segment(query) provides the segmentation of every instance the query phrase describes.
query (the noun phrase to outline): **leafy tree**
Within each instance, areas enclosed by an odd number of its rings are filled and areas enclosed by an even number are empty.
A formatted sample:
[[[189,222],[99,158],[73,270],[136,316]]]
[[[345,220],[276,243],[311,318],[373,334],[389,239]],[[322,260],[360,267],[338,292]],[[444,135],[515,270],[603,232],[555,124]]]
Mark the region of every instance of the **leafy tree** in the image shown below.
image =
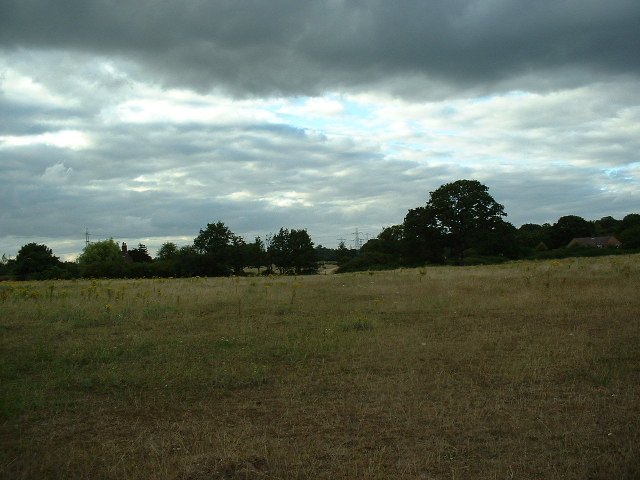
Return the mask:
[[[234,235],[228,227],[219,220],[216,224],[210,222],[204,230],[201,229],[198,236],[194,240],[193,245],[197,253],[202,255],[203,270],[201,274],[216,276],[221,276],[228,275],[231,271],[233,261],[232,257],[233,253],[232,247],[234,243]]]
[[[375,259],[374,263],[380,263],[380,259],[384,259],[384,264],[400,264],[404,244],[403,240],[404,232],[404,225],[393,225],[395,226],[385,227],[377,237],[366,242],[360,250],[359,255],[362,256],[369,253],[380,253],[384,255],[367,256],[368,260]],[[364,265],[363,261],[355,262],[358,265]],[[349,262],[353,265],[355,263]]]
[[[434,213],[432,209],[428,207],[420,207],[409,210],[404,220],[403,227],[403,262],[409,265],[420,265],[428,262],[441,263],[444,257],[444,235],[440,228],[438,228]]]
[[[298,274],[315,272],[317,269],[317,256],[311,240],[306,230],[286,229],[282,227],[278,233],[271,237],[268,249],[270,260],[279,270],[281,274],[294,272]]]
[[[487,231],[475,244],[474,247],[478,254],[482,256],[499,256],[514,259],[519,256],[519,251],[516,234],[517,232],[516,228],[510,223],[500,219],[491,230]]]
[[[68,279],[77,278],[81,277],[81,271],[79,266],[77,262],[73,261],[65,261],[62,266],[63,272],[61,278]]]
[[[551,224],[546,223],[542,225],[536,224],[524,224],[519,228],[517,229],[516,236],[516,241],[521,248],[525,250],[531,250],[536,248],[540,243],[549,244]]]
[[[475,242],[483,240],[486,236],[500,225],[501,217],[506,216],[503,205],[496,202],[488,192],[488,187],[475,180],[459,180],[455,182],[446,184],[431,192],[427,205],[429,226],[438,229],[445,238],[457,262],[461,265],[464,255],[464,251],[472,246]]]
[[[296,274],[309,273],[315,273],[317,270],[317,254],[312,241],[306,230],[302,229],[300,230],[292,229],[289,234],[289,249],[292,255],[291,262]]]
[[[165,242],[158,251],[156,258],[163,261],[168,260],[175,259],[178,254],[178,247],[175,243],[171,242]]]
[[[230,264],[232,265],[234,273],[237,275],[243,274],[243,271],[247,261],[247,256],[246,243],[242,237],[235,235],[231,235],[231,243],[229,251],[229,256]]]
[[[125,261],[122,255],[121,249],[113,239],[111,239],[92,243],[85,247],[82,254],[78,257],[82,277],[100,277],[115,278],[122,277],[125,269]]]
[[[589,237],[594,234],[594,225],[580,216],[568,215],[559,218],[557,222],[550,228],[550,248],[559,248],[567,246],[570,241],[574,238]]]
[[[195,238],[193,243],[195,248],[201,253],[211,254],[215,254],[226,251],[230,245],[233,233],[231,231],[223,222],[219,221],[216,224],[208,223],[206,229],[199,231],[199,235]]]
[[[139,243],[137,248],[129,249],[125,258],[126,263],[125,276],[132,278],[150,278],[158,274],[158,266],[153,264],[153,259],[149,254],[146,245]]]
[[[323,262],[333,262],[337,261],[337,250],[319,245],[318,244],[315,248],[318,261]]]
[[[9,278],[8,276],[11,272],[11,266],[15,264],[15,260],[10,260],[6,256],[6,254],[3,254],[0,260],[0,280],[3,280]]]
[[[385,227],[377,237],[380,242],[380,251],[386,254],[394,256],[399,258],[402,250],[404,234],[404,225],[392,225],[394,226]]]
[[[616,219],[611,216],[606,216],[594,222],[594,229],[596,236],[601,236],[616,235],[620,229],[621,221]]]
[[[357,255],[357,252],[354,250],[348,249],[343,241],[341,241],[336,251],[336,260],[338,265],[342,265],[349,261]]]
[[[633,213],[625,216],[622,220],[620,226],[620,231],[626,230],[636,226],[640,226],[640,214]]]
[[[284,274],[289,272],[292,266],[292,253],[290,249],[289,237],[290,233],[288,229],[280,228],[279,232],[271,236],[268,249],[269,257],[271,263],[278,268],[281,274]]]
[[[56,277],[56,270],[61,268],[62,264],[56,256],[54,256],[52,250],[45,245],[30,243],[22,246],[16,257],[13,267],[14,274],[20,279],[43,279]]]
[[[628,249],[636,249],[640,248],[640,224],[633,226],[621,231],[618,238],[622,244],[622,247]]]
[[[383,242],[377,237],[369,239],[366,243],[363,244],[361,248],[357,251],[355,256],[370,252],[383,252]]]
[[[154,270],[156,275],[164,277],[168,277],[179,276],[178,265],[179,248],[174,242],[165,242],[158,251],[154,261]]]
[[[266,251],[264,243],[260,237],[256,237],[254,242],[245,245],[245,257],[246,265],[253,268],[257,268],[260,272],[260,268],[266,265],[267,263]]]
[[[175,275],[182,277],[190,277],[207,275],[207,268],[204,260],[205,254],[199,253],[195,247],[191,245],[187,245],[179,248],[178,252],[175,259]]]
[[[128,250],[129,255],[134,262],[139,263],[151,263],[153,260],[149,254],[146,245],[139,243],[137,248]]]

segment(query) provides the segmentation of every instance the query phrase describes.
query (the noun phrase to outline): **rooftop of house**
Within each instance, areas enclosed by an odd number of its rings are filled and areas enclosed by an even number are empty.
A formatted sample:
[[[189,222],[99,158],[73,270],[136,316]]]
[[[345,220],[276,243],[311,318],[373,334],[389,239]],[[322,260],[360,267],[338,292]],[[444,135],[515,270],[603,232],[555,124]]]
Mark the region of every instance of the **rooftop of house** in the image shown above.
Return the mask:
[[[579,245],[599,247],[602,246],[618,246],[622,244],[616,237],[612,236],[600,236],[598,237],[584,237],[576,238],[572,239],[568,246],[577,244]]]

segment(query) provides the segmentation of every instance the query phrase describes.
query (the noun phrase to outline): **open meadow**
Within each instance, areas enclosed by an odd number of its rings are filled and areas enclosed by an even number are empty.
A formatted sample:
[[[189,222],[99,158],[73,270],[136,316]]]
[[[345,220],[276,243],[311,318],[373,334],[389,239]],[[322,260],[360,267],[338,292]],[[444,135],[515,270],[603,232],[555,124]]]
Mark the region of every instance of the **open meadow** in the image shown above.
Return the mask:
[[[316,276],[21,282],[0,282],[0,479],[301,479],[639,479],[640,471],[640,255],[467,267],[432,267],[384,272]]]

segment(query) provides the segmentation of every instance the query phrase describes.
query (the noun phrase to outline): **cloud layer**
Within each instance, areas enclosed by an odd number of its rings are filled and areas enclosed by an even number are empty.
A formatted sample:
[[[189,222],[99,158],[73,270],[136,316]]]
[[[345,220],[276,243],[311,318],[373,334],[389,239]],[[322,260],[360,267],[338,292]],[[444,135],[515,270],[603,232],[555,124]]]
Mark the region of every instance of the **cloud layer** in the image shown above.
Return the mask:
[[[0,40],[6,47],[47,48],[125,58],[164,85],[189,87],[205,91],[218,86],[238,94],[318,95],[337,88],[415,89],[413,94],[431,96],[419,87],[427,81],[444,89],[488,89],[555,88],[557,84],[583,86],[587,77],[608,78],[623,74],[637,75],[640,65],[639,3],[632,0],[601,1],[589,0],[541,0],[525,6],[521,2],[486,0],[447,0],[353,1],[333,0],[322,2],[292,0],[203,1],[143,1],[119,3],[91,0],[75,1],[24,0],[4,2],[0,8]]]
[[[640,3],[633,1],[541,1],[525,5],[514,1],[301,1],[129,2],[9,0],[0,4],[0,183],[0,252],[12,255],[28,241],[47,242],[58,255],[74,255],[82,249],[85,227],[97,237],[146,242],[152,251],[167,239],[188,243],[207,222],[222,220],[248,239],[285,227],[308,228],[315,242],[333,246],[339,237],[350,239],[355,228],[375,236],[384,225],[401,222],[407,209],[426,203],[428,193],[443,183],[473,177],[487,184],[514,224],[551,221],[570,213],[591,219],[639,211],[640,94]]]

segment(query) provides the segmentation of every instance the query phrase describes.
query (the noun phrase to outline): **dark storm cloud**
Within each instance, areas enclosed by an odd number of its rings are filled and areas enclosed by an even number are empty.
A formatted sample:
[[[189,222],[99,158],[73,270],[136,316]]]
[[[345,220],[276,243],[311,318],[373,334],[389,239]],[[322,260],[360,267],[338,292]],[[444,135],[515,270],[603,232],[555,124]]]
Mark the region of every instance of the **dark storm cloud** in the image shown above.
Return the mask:
[[[637,75],[640,69],[640,3],[634,0],[597,1],[593,0],[542,0],[534,2],[449,0],[351,1],[250,0],[240,1],[141,1],[131,2],[91,1],[8,0],[0,5],[0,43],[6,47],[68,49],[135,59],[153,72],[160,83],[189,86],[204,90],[221,87],[239,94],[311,94],[339,88],[378,85],[396,89],[416,87],[425,79],[460,88],[486,88],[497,85],[514,89],[511,79],[527,80],[529,88],[551,89],[561,82],[577,84],[611,73]]]

